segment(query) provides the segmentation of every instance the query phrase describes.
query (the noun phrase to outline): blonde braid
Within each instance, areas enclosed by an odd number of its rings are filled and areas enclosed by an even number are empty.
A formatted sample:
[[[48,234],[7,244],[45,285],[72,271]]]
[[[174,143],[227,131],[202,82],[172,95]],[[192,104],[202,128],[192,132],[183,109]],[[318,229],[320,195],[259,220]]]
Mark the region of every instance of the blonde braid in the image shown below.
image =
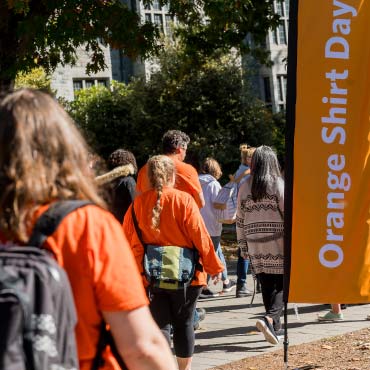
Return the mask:
[[[168,157],[164,155],[157,155],[149,159],[148,164],[148,174],[151,185],[157,192],[157,200],[153,208],[152,213],[152,228],[158,231],[160,222],[160,215],[163,207],[160,203],[161,198],[163,191],[163,187],[170,184],[172,180],[174,172],[174,164],[172,160]]]

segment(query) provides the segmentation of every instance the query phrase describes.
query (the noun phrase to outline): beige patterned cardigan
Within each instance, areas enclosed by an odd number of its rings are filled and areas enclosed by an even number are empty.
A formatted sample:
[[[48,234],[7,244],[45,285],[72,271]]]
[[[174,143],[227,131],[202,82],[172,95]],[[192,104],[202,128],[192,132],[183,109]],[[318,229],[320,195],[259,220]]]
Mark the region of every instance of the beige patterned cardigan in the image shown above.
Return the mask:
[[[264,273],[273,274],[283,274],[284,252],[284,246],[283,242],[284,228],[283,214],[284,210],[284,182],[281,177],[276,181],[268,186],[266,195],[260,201],[254,202],[251,195],[252,176],[239,188],[236,226],[238,245],[241,249],[242,254],[246,252],[249,257],[254,274]]]

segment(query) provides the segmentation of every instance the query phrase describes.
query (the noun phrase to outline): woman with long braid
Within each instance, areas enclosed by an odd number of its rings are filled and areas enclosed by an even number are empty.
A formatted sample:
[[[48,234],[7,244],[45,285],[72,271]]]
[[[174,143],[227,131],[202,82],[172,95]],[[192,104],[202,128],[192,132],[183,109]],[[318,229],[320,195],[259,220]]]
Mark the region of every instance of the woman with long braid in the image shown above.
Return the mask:
[[[193,317],[196,303],[202,289],[207,283],[207,273],[211,275],[215,281],[219,280],[224,267],[215,252],[212,241],[206,229],[198,207],[191,195],[174,188],[175,178],[175,168],[172,159],[164,155],[157,155],[148,160],[148,175],[152,188],[139,195],[135,200],[133,204],[135,214],[141,234],[143,243],[164,246],[178,246],[197,249],[204,271],[197,270],[194,278],[185,295],[183,290],[167,290],[155,288],[151,288],[151,296],[150,309],[155,320],[169,342],[170,342],[170,328],[172,324],[174,348],[180,370],[190,370],[194,346],[194,340]],[[143,272],[144,248],[136,232],[130,207],[126,214],[123,225],[124,230],[135,255],[138,267]],[[148,282],[144,280],[144,285],[148,286]]]

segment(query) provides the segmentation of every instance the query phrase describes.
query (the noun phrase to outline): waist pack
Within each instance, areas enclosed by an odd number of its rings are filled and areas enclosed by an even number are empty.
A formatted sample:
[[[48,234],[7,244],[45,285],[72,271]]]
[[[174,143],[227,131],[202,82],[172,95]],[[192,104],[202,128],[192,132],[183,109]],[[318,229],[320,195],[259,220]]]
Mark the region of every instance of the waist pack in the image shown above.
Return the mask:
[[[145,244],[142,239],[142,234],[138,224],[134,209],[134,204],[132,204],[132,217],[136,232],[140,240],[144,247],[144,251],[143,266],[146,279],[152,288],[156,288],[170,290],[186,289],[191,283],[194,277],[196,269],[201,269],[199,265],[199,256],[198,252],[194,247],[190,248],[178,246],[162,246]]]
[[[37,221],[27,246],[4,245],[0,247],[0,369],[29,370],[70,370],[79,368],[74,333],[75,325],[77,321],[73,298],[68,278],[62,267],[58,265],[51,253],[41,248],[46,238],[54,232],[65,216],[74,210],[87,204],[85,201],[66,201],[51,205]]]
[[[215,210],[215,215],[218,222],[230,224],[235,222],[236,218],[237,208],[237,203],[238,183],[231,181],[222,187],[216,197],[213,203]]]
[[[163,289],[174,290],[182,289],[190,284],[193,279],[198,261],[198,254],[196,249],[176,246],[165,246],[145,245],[144,243],[144,260],[143,262],[145,275],[147,280],[152,287]]]

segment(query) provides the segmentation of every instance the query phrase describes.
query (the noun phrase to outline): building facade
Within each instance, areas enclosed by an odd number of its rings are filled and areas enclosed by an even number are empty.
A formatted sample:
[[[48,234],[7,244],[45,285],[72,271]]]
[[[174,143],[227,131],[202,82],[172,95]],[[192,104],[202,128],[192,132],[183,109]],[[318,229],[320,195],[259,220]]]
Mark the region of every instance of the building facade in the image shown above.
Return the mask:
[[[111,49],[108,45],[102,45],[104,52],[107,68],[93,75],[87,75],[85,69],[89,56],[87,52],[82,49],[77,51],[78,59],[75,66],[61,66],[57,68],[52,76],[52,88],[57,92],[57,96],[73,101],[75,91],[97,85],[109,86],[112,80],[128,83],[133,76],[144,76],[149,79],[151,72],[159,67],[151,61],[132,61],[120,51]],[[274,112],[284,111],[286,104],[287,62],[288,25],[289,19],[289,0],[274,0],[275,12],[281,16],[281,24],[277,30],[269,32],[266,42],[266,47],[270,52],[271,59],[273,63],[271,67],[261,66],[255,61],[245,56],[242,64],[248,69],[254,71],[253,80],[256,95]],[[143,22],[151,22],[157,25],[166,37],[170,37],[174,20],[168,12],[168,8],[161,5],[159,0],[154,0],[150,6],[144,6],[142,2],[131,0],[129,6],[137,10]]]

